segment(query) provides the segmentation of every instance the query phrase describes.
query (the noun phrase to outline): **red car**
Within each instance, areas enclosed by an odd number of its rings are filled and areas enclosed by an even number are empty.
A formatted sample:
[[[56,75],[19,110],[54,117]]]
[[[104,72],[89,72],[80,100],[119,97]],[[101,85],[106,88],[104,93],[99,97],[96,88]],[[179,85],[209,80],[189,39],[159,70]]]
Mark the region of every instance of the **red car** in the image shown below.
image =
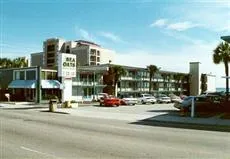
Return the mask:
[[[105,96],[104,98],[100,100],[100,106],[104,105],[105,106],[119,106],[120,104],[120,99],[112,96]]]

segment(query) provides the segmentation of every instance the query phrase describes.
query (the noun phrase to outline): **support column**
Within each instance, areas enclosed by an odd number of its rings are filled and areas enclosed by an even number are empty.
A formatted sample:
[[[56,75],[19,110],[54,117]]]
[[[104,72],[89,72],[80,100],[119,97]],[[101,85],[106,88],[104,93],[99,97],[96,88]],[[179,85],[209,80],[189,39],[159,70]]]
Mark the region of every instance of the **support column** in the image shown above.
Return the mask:
[[[66,78],[62,77],[62,82],[63,86],[62,93],[62,102],[64,102],[71,101],[72,99],[72,78]]]
[[[36,81],[37,79],[36,90],[36,101],[38,104],[41,103],[41,68],[39,65],[37,68],[37,77]]]

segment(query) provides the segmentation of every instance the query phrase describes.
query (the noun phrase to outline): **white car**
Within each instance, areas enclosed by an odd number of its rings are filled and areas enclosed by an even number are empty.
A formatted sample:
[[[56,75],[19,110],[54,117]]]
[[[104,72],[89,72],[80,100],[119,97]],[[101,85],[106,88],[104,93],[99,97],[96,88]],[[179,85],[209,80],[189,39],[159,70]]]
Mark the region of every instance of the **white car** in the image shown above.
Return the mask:
[[[171,98],[163,94],[159,94],[157,97],[157,102],[160,103],[171,103]]]
[[[170,94],[169,97],[171,98],[171,102],[175,102],[173,103],[177,102],[181,102],[182,100],[180,97],[173,94]]]
[[[139,98],[139,102],[143,104],[149,103],[154,104],[157,102],[156,98],[153,96],[149,94],[141,94]]]
[[[124,105],[134,105],[138,103],[138,102],[137,98],[135,98],[131,96],[127,97],[125,97],[121,99],[121,104]]]
[[[97,97],[97,101],[99,101],[103,98],[108,96],[108,94],[106,93],[98,93]]]

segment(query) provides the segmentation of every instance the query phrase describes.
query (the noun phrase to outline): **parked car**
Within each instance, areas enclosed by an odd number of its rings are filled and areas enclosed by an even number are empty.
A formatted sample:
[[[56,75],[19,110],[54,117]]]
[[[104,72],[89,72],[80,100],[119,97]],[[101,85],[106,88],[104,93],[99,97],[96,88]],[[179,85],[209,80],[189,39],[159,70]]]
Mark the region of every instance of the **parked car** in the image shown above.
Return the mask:
[[[104,96],[104,97],[100,99],[100,106],[104,105],[105,106],[119,106],[120,104],[120,99],[110,95],[108,96]]]
[[[138,103],[138,99],[133,97],[134,96],[124,96],[126,97],[122,97],[121,101],[121,105],[134,105]]]
[[[179,96],[183,101],[183,99],[187,97],[187,96],[182,94]]]
[[[173,103],[178,102],[182,101],[182,99],[178,96],[174,94],[170,94],[169,96],[171,100],[171,102],[175,102]]]
[[[190,96],[186,97],[183,101],[179,102],[176,102],[174,105],[175,108],[182,109],[182,108],[186,110],[186,111],[190,111],[191,109],[192,102],[192,98],[194,98],[195,110],[198,111],[210,111],[214,110],[216,111],[220,109],[221,107],[221,103],[220,100],[222,99],[218,97],[220,96],[212,95],[205,95],[207,96],[201,95],[203,96]]]
[[[171,103],[171,98],[164,94],[158,94],[156,97],[158,103]]]
[[[106,97],[104,96],[108,96],[108,94],[106,93],[98,93],[97,96],[97,101],[100,101],[100,99]]]
[[[140,103],[144,104],[148,103],[155,104],[157,101],[155,97],[149,94],[141,94],[138,100],[139,100]]]
[[[189,108],[187,107],[191,106],[193,96],[189,96],[185,97],[183,100],[176,102],[175,101],[174,107],[178,109],[185,108]]]

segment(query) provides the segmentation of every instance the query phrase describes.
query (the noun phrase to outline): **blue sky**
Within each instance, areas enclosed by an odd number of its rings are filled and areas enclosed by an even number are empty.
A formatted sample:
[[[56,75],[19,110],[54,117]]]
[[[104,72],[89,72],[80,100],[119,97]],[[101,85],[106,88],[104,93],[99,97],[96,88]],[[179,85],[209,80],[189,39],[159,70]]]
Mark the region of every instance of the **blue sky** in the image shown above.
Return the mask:
[[[90,0],[86,1],[82,0],[67,0],[63,1],[59,0],[0,0],[1,4],[0,12],[1,20],[1,38],[0,40],[1,56],[6,57],[29,56],[30,53],[35,52],[42,51],[42,43],[45,39],[53,37],[59,37],[68,40],[72,40],[83,39],[93,41],[100,44],[104,47],[116,51],[117,55],[114,63],[144,67],[150,64],[154,64],[165,70],[188,72],[189,68],[189,62],[197,61],[201,62],[201,71],[205,73],[211,73],[217,75],[217,86],[224,86],[225,82],[221,77],[224,73],[224,66],[212,64],[212,51],[220,41],[220,36],[226,35],[230,35],[230,1],[205,1],[165,0]]]

